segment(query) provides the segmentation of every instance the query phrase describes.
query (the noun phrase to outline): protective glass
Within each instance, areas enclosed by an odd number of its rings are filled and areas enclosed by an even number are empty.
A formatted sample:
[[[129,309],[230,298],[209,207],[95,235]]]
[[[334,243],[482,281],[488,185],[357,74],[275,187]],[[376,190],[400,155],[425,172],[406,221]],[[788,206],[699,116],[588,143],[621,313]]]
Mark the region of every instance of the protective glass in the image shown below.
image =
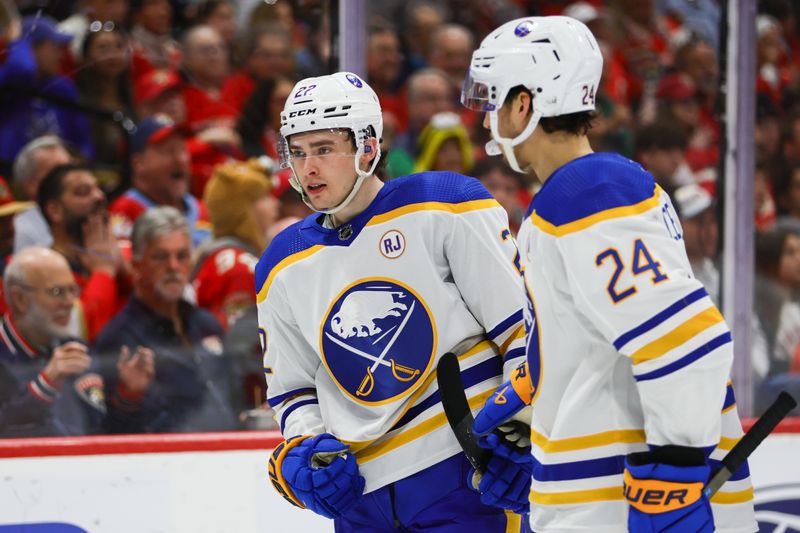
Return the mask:
[[[494,111],[497,107],[496,103],[491,97],[490,87],[486,84],[474,79],[472,71],[469,71],[462,86],[461,99],[462,105],[474,111],[483,112]]]

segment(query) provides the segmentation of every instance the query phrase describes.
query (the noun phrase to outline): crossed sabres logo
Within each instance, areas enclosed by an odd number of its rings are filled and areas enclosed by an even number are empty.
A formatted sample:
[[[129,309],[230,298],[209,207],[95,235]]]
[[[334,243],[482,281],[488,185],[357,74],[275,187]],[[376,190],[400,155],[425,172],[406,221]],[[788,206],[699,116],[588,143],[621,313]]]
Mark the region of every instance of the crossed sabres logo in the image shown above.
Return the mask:
[[[422,299],[409,288],[394,280],[382,279],[358,280],[341,293],[333,302],[322,324],[321,339],[321,352],[323,360],[337,383],[350,397],[361,403],[372,405],[389,402],[407,393],[426,375],[435,355],[436,341],[432,316]]]

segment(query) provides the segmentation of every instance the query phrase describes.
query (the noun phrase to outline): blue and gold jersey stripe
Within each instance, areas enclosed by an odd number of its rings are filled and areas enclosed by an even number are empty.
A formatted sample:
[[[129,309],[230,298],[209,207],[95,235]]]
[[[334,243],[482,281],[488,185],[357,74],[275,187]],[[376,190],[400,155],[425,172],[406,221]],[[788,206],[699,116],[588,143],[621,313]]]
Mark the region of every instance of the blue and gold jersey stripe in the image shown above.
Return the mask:
[[[307,258],[316,253],[325,247],[321,245],[316,245],[300,252],[287,256],[271,269],[267,278],[257,293],[257,302],[260,303],[266,299],[269,289],[275,277],[280,271],[294,263]]]
[[[626,345],[633,340],[650,331],[677,314],[685,308],[703,298],[708,296],[707,291],[702,287],[683,297],[655,315],[634,328],[623,334],[614,341],[614,346],[619,352]]]
[[[443,211],[455,214],[459,214],[471,211],[496,207],[500,207],[499,203],[493,199],[483,199],[479,200],[474,200],[458,203],[434,202],[423,202],[410,204],[373,216],[365,225],[370,226],[381,224],[405,215],[422,211]]]
[[[559,237],[584,230],[598,223],[619,218],[638,215],[659,207],[660,201],[661,189],[656,187],[654,193],[651,197],[632,205],[616,207],[599,212],[593,214],[577,220],[560,225],[556,225],[544,219],[534,210],[531,215],[530,219],[533,224],[542,231],[553,236]]]
[[[717,308],[713,305],[699,312],[659,338],[652,341],[636,351],[631,356],[633,364],[636,365],[660,357],[695,337],[704,331],[724,321],[723,317]]]

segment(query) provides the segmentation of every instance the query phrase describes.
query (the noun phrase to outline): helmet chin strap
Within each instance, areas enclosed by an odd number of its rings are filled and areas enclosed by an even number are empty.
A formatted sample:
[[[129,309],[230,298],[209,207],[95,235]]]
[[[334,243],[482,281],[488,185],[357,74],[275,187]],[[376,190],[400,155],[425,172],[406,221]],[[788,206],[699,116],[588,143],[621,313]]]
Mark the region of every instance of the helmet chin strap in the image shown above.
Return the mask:
[[[542,112],[534,110],[530,120],[524,130],[518,135],[512,139],[500,136],[498,125],[498,111],[494,110],[489,113],[491,132],[493,139],[486,143],[485,147],[487,155],[494,156],[503,153],[512,169],[517,172],[522,173],[526,173],[520,167],[514,152],[513,148],[526,140],[533,132],[537,126],[542,116]]]
[[[316,212],[328,215],[332,215],[347,207],[357,194],[366,178],[374,172],[381,154],[379,145],[376,148],[376,154],[369,169],[365,171],[360,168],[359,162],[362,155],[364,155],[364,147],[369,145],[362,145],[358,149],[354,157],[354,165],[357,176],[352,188],[350,192],[347,196],[341,203],[334,207],[329,209],[318,209],[313,206],[307,194],[303,188],[292,165],[292,176],[289,181],[291,185],[300,195],[303,202],[312,210]]]

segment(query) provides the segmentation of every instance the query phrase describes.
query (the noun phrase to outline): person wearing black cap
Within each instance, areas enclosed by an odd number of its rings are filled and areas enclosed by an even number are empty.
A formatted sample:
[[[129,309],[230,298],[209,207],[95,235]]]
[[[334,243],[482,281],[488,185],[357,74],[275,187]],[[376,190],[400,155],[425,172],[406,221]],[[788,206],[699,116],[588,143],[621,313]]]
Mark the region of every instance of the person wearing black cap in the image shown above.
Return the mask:
[[[185,215],[191,229],[193,245],[197,246],[211,236],[211,227],[205,205],[189,193],[190,169],[190,158],[183,129],[165,115],[154,115],[143,120],[131,138],[130,149],[132,155],[133,187],[111,204],[112,226],[118,239],[128,241],[134,221],[151,206],[164,205],[175,207]]]

